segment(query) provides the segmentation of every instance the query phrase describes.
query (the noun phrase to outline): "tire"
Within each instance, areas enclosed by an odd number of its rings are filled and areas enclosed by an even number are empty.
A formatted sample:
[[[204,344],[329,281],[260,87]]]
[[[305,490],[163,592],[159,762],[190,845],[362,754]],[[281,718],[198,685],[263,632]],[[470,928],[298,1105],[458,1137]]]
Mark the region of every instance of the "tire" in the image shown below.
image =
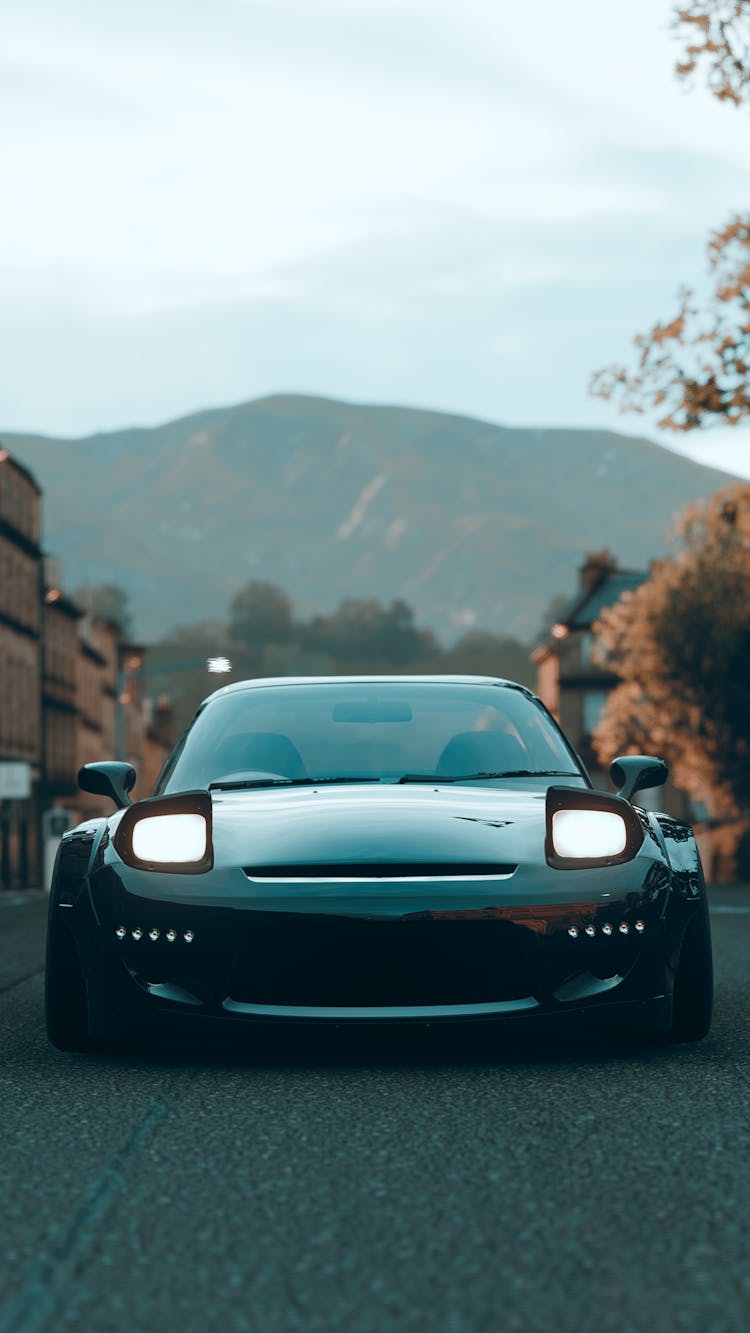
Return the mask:
[[[663,1037],[668,1042],[692,1042],[702,1040],[710,1030],[713,1005],[713,966],[710,927],[707,904],[704,896],[685,932],[674,983],[672,1028]]]
[[[91,1050],[93,1045],[89,1030],[86,988],[75,943],[67,927],[51,918],[48,932],[45,971],[45,1016],[47,1035],[51,1044],[59,1050],[80,1052]]]

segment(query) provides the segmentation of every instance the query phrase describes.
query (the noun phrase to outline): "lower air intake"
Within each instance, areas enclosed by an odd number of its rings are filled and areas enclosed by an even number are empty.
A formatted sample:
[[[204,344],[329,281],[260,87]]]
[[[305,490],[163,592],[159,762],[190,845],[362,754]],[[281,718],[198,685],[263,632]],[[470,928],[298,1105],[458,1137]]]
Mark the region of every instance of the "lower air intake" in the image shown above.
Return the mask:
[[[256,1004],[354,1006],[460,1004],[494,1002],[528,996],[532,989],[529,975],[527,930],[506,921],[373,921],[279,914],[274,927],[250,931],[248,941],[238,960],[230,982],[229,995],[233,1000]]]

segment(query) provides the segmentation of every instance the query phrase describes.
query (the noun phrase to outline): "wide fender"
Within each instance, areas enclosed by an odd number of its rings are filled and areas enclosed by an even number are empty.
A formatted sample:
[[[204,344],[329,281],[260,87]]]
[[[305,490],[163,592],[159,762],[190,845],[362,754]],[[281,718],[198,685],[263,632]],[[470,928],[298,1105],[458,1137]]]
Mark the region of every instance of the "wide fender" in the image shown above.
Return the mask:
[[[83,972],[89,974],[95,963],[95,934],[97,923],[89,891],[89,876],[107,836],[107,819],[97,819],[81,824],[64,835],[57,852],[51,881],[47,939],[49,948],[52,935],[60,929],[69,930],[75,943]]]
[[[687,901],[705,897],[705,883],[701,861],[696,839],[690,824],[675,819],[664,814],[656,814],[653,818],[658,826],[671,872],[673,888],[677,894]]]
[[[708,907],[705,880],[698,846],[691,825],[662,813],[649,814],[649,820],[662,844],[670,872],[670,893],[664,919],[666,956],[673,974],[677,968],[687,927],[699,912],[704,916],[709,932]]]

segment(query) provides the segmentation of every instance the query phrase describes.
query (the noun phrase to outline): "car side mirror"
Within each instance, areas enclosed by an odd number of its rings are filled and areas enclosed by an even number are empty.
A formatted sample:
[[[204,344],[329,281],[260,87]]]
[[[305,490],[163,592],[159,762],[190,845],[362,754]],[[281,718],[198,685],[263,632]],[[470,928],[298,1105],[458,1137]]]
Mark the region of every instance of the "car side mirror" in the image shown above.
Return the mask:
[[[637,791],[662,786],[668,779],[668,766],[662,759],[652,756],[636,755],[618,756],[613,762],[610,769],[610,775],[620,797],[630,801]]]
[[[135,769],[126,762],[107,762],[89,763],[80,769],[77,776],[77,784],[81,790],[111,798],[118,809],[126,808],[132,804],[128,794],[135,784],[136,778]]]

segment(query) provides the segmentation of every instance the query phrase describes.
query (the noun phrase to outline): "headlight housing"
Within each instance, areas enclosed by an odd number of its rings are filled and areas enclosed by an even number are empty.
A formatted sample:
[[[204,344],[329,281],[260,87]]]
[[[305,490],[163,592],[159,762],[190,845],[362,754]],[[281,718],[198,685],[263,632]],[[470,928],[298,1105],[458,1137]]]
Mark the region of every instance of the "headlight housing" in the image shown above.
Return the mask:
[[[191,874],[204,873],[213,867],[212,820],[212,805],[210,796],[205,790],[166,797],[151,798],[137,803],[127,809],[120,820],[113,839],[114,849],[125,864],[138,869]]]
[[[546,853],[548,864],[557,869],[576,869],[617,864],[632,859],[643,843],[644,834],[640,819],[630,804],[621,798],[578,788],[552,787],[547,792],[546,814],[547,818]]]

